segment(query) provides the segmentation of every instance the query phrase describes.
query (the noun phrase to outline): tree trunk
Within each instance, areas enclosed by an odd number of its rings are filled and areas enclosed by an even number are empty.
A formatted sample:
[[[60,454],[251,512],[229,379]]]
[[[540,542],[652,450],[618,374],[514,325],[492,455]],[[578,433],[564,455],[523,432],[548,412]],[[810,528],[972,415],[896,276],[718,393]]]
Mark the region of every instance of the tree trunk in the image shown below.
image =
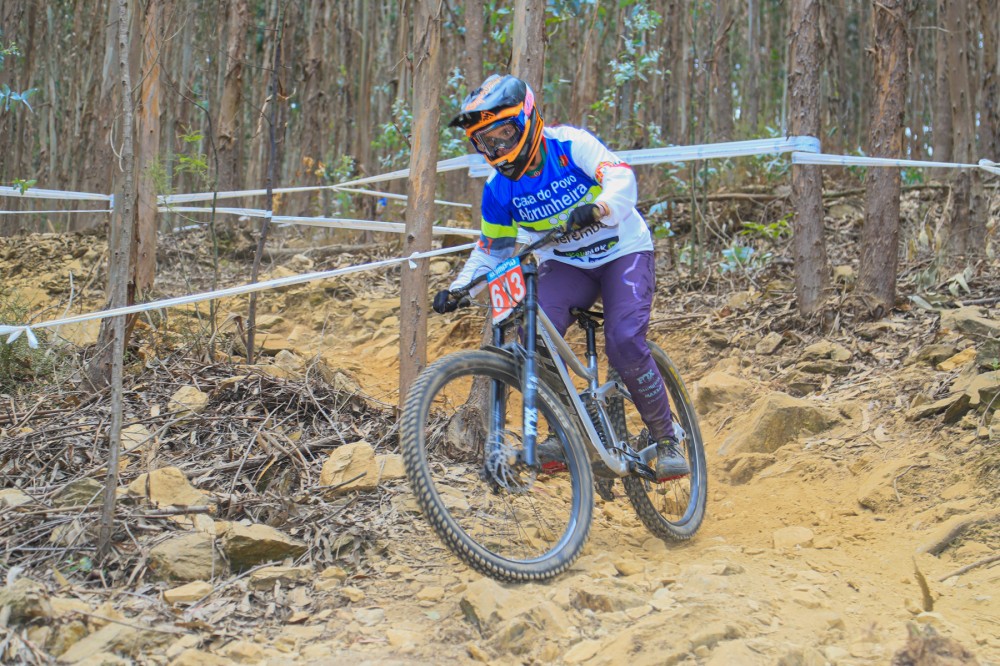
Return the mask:
[[[427,251],[431,246],[431,232],[435,212],[434,205],[439,134],[441,81],[441,4],[435,0],[418,0],[414,23],[413,80],[413,122],[405,238],[403,255]],[[426,365],[428,259],[417,260],[417,269],[410,269],[405,263],[402,268],[400,318],[400,381],[399,406],[403,406],[408,390]]]
[[[983,46],[981,99],[982,117],[980,131],[980,150],[984,157],[993,161],[1000,161],[1000,56],[1000,17],[995,0],[979,0]]]
[[[243,99],[243,71],[249,19],[249,10],[247,0],[228,0],[226,19],[228,35],[224,65],[225,76],[218,116],[216,143],[219,164],[218,187],[221,191],[234,191],[243,189],[242,169],[243,129],[240,122]]]
[[[153,287],[156,268],[157,221],[157,192],[153,173],[159,163],[161,100],[160,72],[164,46],[164,21],[171,11],[171,0],[147,0],[142,18],[141,58],[136,58],[132,65],[139,67],[140,97],[136,112],[136,129],[137,139],[136,170],[138,174],[137,215],[133,249],[133,274],[130,288],[135,298],[139,298]]]
[[[795,269],[796,294],[800,313],[805,316],[813,315],[822,307],[824,295],[829,279],[829,264],[823,234],[822,172],[820,166],[804,165],[792,165],[793,200],[796,212],[793,242]],[[819,67],[818,0],[792,0],[791,17],[791,53],[789,77],[790,115],[790,130],[792,135],[820,136],[819,117]]]
[[[514,0],[511,71],[514,75],[528,83],[536,95],[537,100],[542,101],[542,92],[545,40],[545,3],[541,0]]]
[[[716,0],[714,18],[715,31],[712,58],[711,81],[712,92],[714,141],[723,142],[732,140],[734,132],[733,103],[731,76],[731,62],[729,41],[731,28],[735,19],[731,0]]]
[[[954,142],[952,159],[957,162],[966,163],[973,161],[975,150],[975,126],[972,78],[973,59],[968,50],[972,42],[967,34],[967,5],[959,0],[947,0],[947,10],[944,18],[947,35],[947,80]],[[971,206],[972,199],[976,196],[976,185],[981,185],[978,175],[966,170],[952,170],[952,189],[950,219],[949,246],[956,258],[978,252],[984,242],[985,228],[977,222],[979,217]]]
[[[474,0],[465,0],[465,75],[467,93],[473,90],[482,82],[484,62],[483,51],[485,16],[485,9],[480,1]],[[481,219],[481,203],[483,184],[480,179],[467,177],[466,197],[471,205],[470,221],[472,229],[478,227]]]
[[[946,25],[946,18],[949,6],[960,0],[937,0],[937,24],[939,28],[936,32],[935,102],[932,131],[934,161],[947,162],[952,160],[953,152],[953,124],[949,80],[949,41]],[[952,174],[947,170],[939,170],[938,177],[947,177]]]
[[[868,154],[875,157],[903,158],[903,124],[908,78],[908,18],[904,0],[873,0],[874,20],[874,44],[871,52],[874,59],[876,97],[868,144]],[[870,168],[867,173],[864,222],[859,272],[858,289],[870,314],[876,319],[889,313],[895,304],[898,259],[899,218],[901,177],[897,168]]]
[[[116,202],[115,215],[119,231],[116,244],[111,249],[109,271],[109,294],[111,307],[121,307],[126,304],[130,271],[130,261],[136,192],[134,175],[135,163],[133,140],[133,106],[131,94],[132,88],[129,67],[129,23],[127,0],[118,0],[118,47],[121,84],[123,139],[121,158],[124,170],[124,180]],[[102,559],[110,550],[119,468],[120,438],[123,418],[122,399],[123,370],[125,346],[125,316],[117,316],[110,323],[106,318],[102,323],[102,341],[109,322],[113,327],[113,333],[106,342],[112,350],[113,364],[110,380],[112,387],[112,415],[109,452],[97,552]]]
[[[747,137],[757,137],[759,130],[759,106],[760,92],[758,87],[761,67],[761,58],[760,33],[759,0],[748,0],[747,7],[747,72],[743,89],[744,132]]]

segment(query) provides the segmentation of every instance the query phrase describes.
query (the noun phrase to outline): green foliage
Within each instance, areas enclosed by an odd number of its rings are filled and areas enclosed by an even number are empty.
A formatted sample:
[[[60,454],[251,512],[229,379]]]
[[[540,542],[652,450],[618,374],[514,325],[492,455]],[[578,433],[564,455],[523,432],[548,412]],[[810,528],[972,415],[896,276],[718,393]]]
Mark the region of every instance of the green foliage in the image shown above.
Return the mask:
[[[764,224],[751,222],[744,222],[740,234],[746,236],[764,239],[773,244],[786,237],[791,234],[791,229],[789,221],[793,213],[788,213],[787,215],[773,222]]]
[[[18,190],[23,196],[27,191],[37,183],[37,179],[24,179],[14,178],[11,186]]]
[[[208,156],[200,151],[200,143],[205,139],[200,131],[195,130],[180,135],[184,148],[177,153],[176,162],[174,169],[174,175],[188,174],[192,176],[197,187],[204,189],[212,183],[209,171]]]
[[[32,111],[28,98],[38,90],[34,87],[21,92],[11,90],[8,84],[5,83],[0,86],[0,107],[5,111],[10,111],[12,104],[21,103]],[[17,57],[21,55],[18,46],[15,42],[10,42],[6,44],[0,38],[0,71],[2,71],[5,59],[8,57]],[[2,31],[0,31],[0,37],[2,37]]]
[[[0,392],[14,393],[25,390],[29,382],[50,374],[55,368],[53,356],[42,349],[47,337],[42,330],[36,334],[40,344],[40,349],[31,349],[26,335],[22,335],[11,343],[7,342],[8,336],[0,336]],[[0,324],[12,325],[26,323],[30,314],[30,308],[23,300],[0,289]]]

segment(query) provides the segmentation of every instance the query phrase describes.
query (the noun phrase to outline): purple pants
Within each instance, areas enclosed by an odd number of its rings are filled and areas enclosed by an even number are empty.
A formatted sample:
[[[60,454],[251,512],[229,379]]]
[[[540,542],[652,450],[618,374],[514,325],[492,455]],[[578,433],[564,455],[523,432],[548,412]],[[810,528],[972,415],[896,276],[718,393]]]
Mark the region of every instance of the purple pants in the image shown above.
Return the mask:
[[[539,301],[543,310],[563,336],[574,320],[570,308],[590,308],[601,295],[603,303],[606,352],[610,363],[622,377],[652,438],[659,441],[672,433],[670,406],[663,379],[646,344],[646,337],[655,285],[655,266],[653,252],[645,251],[628,255],[594,268],[587,268],[549,260],[539,267]]]

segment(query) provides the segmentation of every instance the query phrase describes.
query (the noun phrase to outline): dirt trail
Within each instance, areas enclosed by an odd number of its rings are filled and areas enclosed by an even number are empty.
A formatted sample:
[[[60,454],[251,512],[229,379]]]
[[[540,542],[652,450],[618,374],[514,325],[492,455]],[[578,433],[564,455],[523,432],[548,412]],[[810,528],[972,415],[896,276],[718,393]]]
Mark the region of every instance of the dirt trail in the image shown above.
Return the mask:
[[[246,617],[263,618],[255,635],[222,635],[200,625],[150,659],[173,664],[283,663],[434,664],[445,663],[694,664],[885,665],[907,640],[909,621],[932,625],[976,654],[981,664],[1000,664],[1000,564],[994,562],[942,580],[948,574],[986,559],[1000,548],[998,521],[971,528],[936,555],[914,553],[952,520],[993,511],[997,489],[977,485],[972,454],[996,449],[995,433],[967,419],[945,426],[940,415],[910,422],[903,414],[917,395],[939,396],[963,369],[942,370],[908,361],[913,351],[942,340],[933,315],[916,313],[841,336],[860,365],[815,374],[815,401],[841,413],[840,424],[811,436],[803,435],[760,459],[767,463],[738,478],[719,448],[739,431],[753,400],[800,382],[788,371],[821,336],[793,331],[780,338],[780,353],[764,354],[733,317],[754,320],[769,304],[730,297],[705,298],[694,324],[669,312],[655,313],[652,337],[674,357],[690,388],[720,369],[748,384],[745,397],[700,415],[707,446],[710,477],[708,514],[701,532],[689,543],[666,544],[648,535],[622,494],[613,502],[598,501],[590,541],[572,570],[547,585],[501,586],[458,563],[419,517],[405,511],[409,487],[401,480],[382,489],[382,520],[394,526],[394,537],[363,553],[364,563],[343,582],[319,580],[277,589],[264,607],[247,595],[239,607]],[[320,291],[308,286],[262,297],[261,339],[270,352],[289,347],[305,360],[319,353],[331,367],[349,370],[367,395],[393,406],[398,378],[398,294],[392,279],[371,286],[338,280]],[[478,344],[481,315],[466,311],[430,320],[431,357]],[[875,511],[859,504],[860,495],[874,496]],[[437,280],[454,266],[438,265]],[[13,279],[31,277],[27,266]]]
[[[703,418],[710,470],[709,513],[701,533],[689,543],[666,544],[646,534],[621,491],[614,502],[598,501],[590,543],[569,573],[546,585],[501,586],[459,565],[419,519],[372,564],[377,574],[355,584],[365,597],[336,611],[335,640],[318,639],[298,644],[298,655],[317,664],[332,657],[372,663],[428,663],[486,661],[490,663],[685,664],[885,664],[906,641],[908,620],[929,624],[973,650],[982,663],[1000,663],[1000,567],[981,567],[941,583],[938,578],[984,556],[992,547],[973,540],[938,557],[914,554],[936,523],[959,505],[978,506],[984,499],[939,445],[945,434],[904,422],[890,406],[824,434],[823,438],[849,442],[865,432],[891,432],[895,445],[870,446],[868,455],[834,453],[805,440],[782,451],[777,462],[748,483],[734,486],[721,470],[718,450],[734,413],[715,413]],[[907,490],[893,509],[875,514],[858,505],[859,483],[880,461],[912,456],[922,462],[900,467],[889,483],[898,497],[907,473],[933,480],[925,495]],[[377,336],[361,356],[326,349],[325,358],[361,368],[364,387],[391,400],[396,379],[395,340]],[[707,345],[691,345],[688,332],[665,338],[654,335],[695,382],[719,361]],[[813,535],[800,545],[775,544],[802,531],[807,528]],[[463,326],[432,322],[432,340]],[[933,612],[927,613],[919,576],[928,582]],[[459,347],[473,342],[456,334],[448,339]],[[948,501],[937,496],[944,484]]]

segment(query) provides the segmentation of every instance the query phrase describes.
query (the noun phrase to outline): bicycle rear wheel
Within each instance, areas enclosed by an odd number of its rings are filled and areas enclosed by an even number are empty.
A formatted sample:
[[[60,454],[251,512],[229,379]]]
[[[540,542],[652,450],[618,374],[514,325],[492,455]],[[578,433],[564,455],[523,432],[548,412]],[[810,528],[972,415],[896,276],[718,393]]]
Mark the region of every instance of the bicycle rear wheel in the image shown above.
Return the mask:
[[[677,368],[663,350],[649,341],[649,347],[666,386],[679,445],[691,469],[690,475],[656,483],[634,476],[623,477],[622,481],[627,495],[639,518],[651,533],[664,540],[689,540],[699,528],[704,518],[707,494],[707,472],[704,446],[696,414]],[[612,400],[609,406],[609,416],[619,436],[627,436],[635,448],[641,449],[650,442],[636,442],[644,424],[632,402],[620,397]],[[619,374],[612,367],[609,371],[609,379],[619,380]]]
[[[580,553],[589,533],[593,507],[593,488],[591,472],[578,429],[549,386],[538,384],[538,442],[553,437],[563,446],[567,472],[553,476],[538,473],[515,460],[516,453],[522,450],[523,416],[518,365],[510,355],[489,351],[469,351],[452,354],[434,362],[420,375],[407,396],[401,422],[401,444],[406,470],[420,509],[440,538],[462,561],[483,574],[500,580],[523,582],[548,579],[567,569]],[[497,394],[480,405],[468,399],[475,378],[486,378]],[[491,431],[490,400],[502,407],[503,426],[499,433]]]

